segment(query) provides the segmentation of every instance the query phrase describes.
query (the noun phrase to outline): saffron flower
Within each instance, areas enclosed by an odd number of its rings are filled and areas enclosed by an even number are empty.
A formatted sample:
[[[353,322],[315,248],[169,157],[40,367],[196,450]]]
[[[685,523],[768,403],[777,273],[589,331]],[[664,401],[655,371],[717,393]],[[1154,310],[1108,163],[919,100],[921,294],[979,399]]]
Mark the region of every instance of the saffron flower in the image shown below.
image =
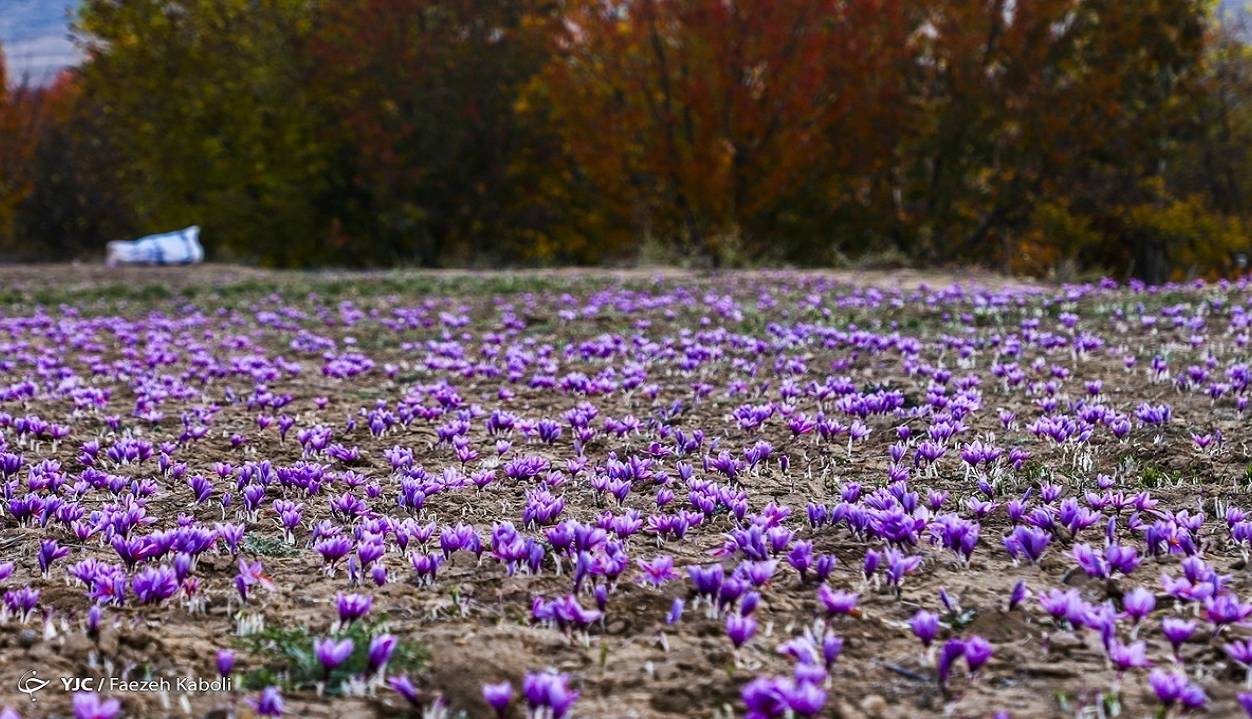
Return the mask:
[[[757,622],[753,617],[731,612],[726,619],[726,632],[736,649],[741,647],[754,636],[757,630]]]
[[[551,670],[528,674],[524,677],[522,692],[533,713],[545,712],[550,719],[564,719],[579,697],[579,692],[570,688],[568,675]]]
[[[179,586],[174,570],[167,566],[145,568],[132,579],[132,590],[140,604],[159,603],[171,597],[178,592]]]
[[[828,615],[857,615],[858,593],[838,591],[831,589],[829,585],[823,584],[817,589],[817,596],[821,609]]]
[[[964,656],[971,675],[975,675],[990,659],[994,651],[992,645],[982,637],[974,635],[964,641]]]
[[[1151,664],[1146,655],[1146,643],[1142,641],[1136,641],[1128,645],[1113,640],[1108,646],[1107,654],[1110,660],[1120,673],[1129,669],[1146,667]]]
[[[336,606],[340,623],[348,625],[368,614],[373,606],[373,600],[371,596],[356,594],[339,594],[336,598]]]
[[[940,689],[945,689],[953,664],[965,654],[966,648],[965,642],[958,638],[947,640],[941,648],[937,664],[937,676]]]
[[[397,638],[390,634],[381,634],[373,637],[367,651],[367,674],[374,674],[382,671],[390,660],[397,644]]]
[[[683,598],[677,597],[671,602],[671,607],[666,617],[666,623],[669,625],[676,625],[682,618],[685,604]]]
[[[507,681],[494,684],[483,684],[481,688],[483,699],[493,711],[498,719],[503,719],[506,715],[513,698],[514,691],[512,685]]]
[[[939,632],[939,618],[936,614],[923,610],[919,610],[909,621],[909,625],[913,632],[921,642],[924,647],[930,647]]]
[[[388,683],[389,687],[400,695],[410,704],[415,707],[420,707],[423,703],[421,693],[407,676],[400,675],[389,678]]]
[[[1185,674],[1170,672],[1160,669],[1154,669],[1149,676],[1149,683],[1158,700],[1167,709],[1176,705],[1189,709],[1202,708],[1207,702],[1207,697],[1203,689],[1189,680]]]
[[[119,700],[112,698],[103,700],[94,692],[78,692],[73,695],[72,704],[75,719],[116,719],[120,714],[121,709]]]
[[[639,580],[643,585],[660,586],[680,576],[674,570],[674,561],[671,556],[663,555],[654,558],[649,561],[637,560],[637,564],[643,573]]]
[[[271,686],[263,689],[257,697],[250,698],[246,701],[260,717],[281,717],[284,712],[284,700],[280,690],[276,687]]]
[[[216,654],[216,668],[220,677],[229,677],[233,670],[235,663],[235,655],[230,649],[221,649]]]
[[[1136,625],[1154,610],[1156,602],[1155,595],[1142,587],[1137,587],[1123,595],[1123,609]]]
[[[68,547],[63,547],[54,539],[44,539],[40,541],[40,548],[38,554],[38,562],[42,575],[47,579],[52,562],[68,555],[70,550]]]
[[[325,638],[314,641],[314,653],[316,658],[327,676],[350,656],[354,648],[353,640],[346,638],[338,641],[330,638]]]

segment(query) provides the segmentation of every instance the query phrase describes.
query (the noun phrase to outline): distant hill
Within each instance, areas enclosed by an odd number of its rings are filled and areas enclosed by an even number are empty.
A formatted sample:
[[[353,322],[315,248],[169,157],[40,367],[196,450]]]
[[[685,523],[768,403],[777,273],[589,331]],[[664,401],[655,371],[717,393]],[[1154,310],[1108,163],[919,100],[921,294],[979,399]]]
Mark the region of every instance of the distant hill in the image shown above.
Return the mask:
[[[47,82],[62,68],[78,61],[79,54],[69,39],[68,20],[78,0],[0,0],[0,41],[3,45],[10,73],[16,76],[25,76],[38,85]]]

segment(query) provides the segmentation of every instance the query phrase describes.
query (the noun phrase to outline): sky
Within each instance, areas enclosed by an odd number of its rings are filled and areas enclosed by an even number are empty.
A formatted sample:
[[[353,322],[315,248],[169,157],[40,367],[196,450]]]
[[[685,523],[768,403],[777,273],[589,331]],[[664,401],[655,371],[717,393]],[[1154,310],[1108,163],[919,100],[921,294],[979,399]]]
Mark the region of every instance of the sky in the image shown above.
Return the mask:
[[[69,38],[69,19],[78,0],[0,0],[0,43],[4,48],[11,78],[27,77],[32,84],[45,84],[55,77],[57,71],[78,61],[80,55]],[[1247,8],[1252,0],[1220,0],[1223,11],[1237,13]]]
[[[0,42],[3,46],[10,77],[19,79],[26,76],[32,84],[45,84],[55,77],[57,71],[78,61],[79,54],[69,38],[69,17],[78,0],[0,0]]]

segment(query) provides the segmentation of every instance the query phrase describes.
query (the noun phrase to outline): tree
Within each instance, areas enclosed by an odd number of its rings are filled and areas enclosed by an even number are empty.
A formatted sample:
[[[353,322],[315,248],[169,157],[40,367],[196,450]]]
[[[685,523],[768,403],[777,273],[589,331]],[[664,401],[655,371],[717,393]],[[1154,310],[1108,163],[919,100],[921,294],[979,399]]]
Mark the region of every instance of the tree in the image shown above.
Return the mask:
[[[567,6],[560,56],[547,73],[557,119],[575,158],[619,216],[631,219],[635,232],[673,240],[684,250],[718,262],[727,241],[748,233],[749,252],[765,247],[766,218],[777,211],[777,201],[795,191],[829,153],[825,131],[836,117],[851,111],[853,96],[837,93],[828,56],[854,43],[846,12],[859,5],[831,0],[733,0],[576,0]]]
[[[550,146],[544,127],[527,123],[520,93],[547,62],[551,34],[559,19],[555,4],[544,0],[349,0],[326,5],[318,19],[318,29],[309,44],[314,69],[312,78],[318,102],[328,110],[332,135],[326,138],[349,172],[338,179],[337,192],[345,200],[333,220],[345,248],[355,261],[375,263],[412,262],[424,264],[492,262],[516,256],[537,227],[533,212],[541,179],[530,173],[555,171],[524,162],[524,156]]]
[[[52,85],[41,90],[42,111],[38,128],[31,138],[30,162],[31,188],[16,208],[14,227],[17,237],[39,238],[39,242],[27,242],[17,249],[21,257],[48,260],[102,254],[107,241],[130,238],[137,234],[138,228],[133,216],[122,170],[125,163],[110,141],[110,133],[95,98],[83,93],[80,79],[74,71],[62,72]]]
[[[0,47],[0,248],[13,247],[15,242],[14,227],[17,206],[31,192],[33,185],[31,162],[34,138],[42,110],[39,93],[25,83],[14,83],[8,76],[2,47]]]
[[[906,225],[917,228],[917,253],[929,259],[1015,258],[1018,240],[1039,241],[1029,228],[1037,203],[1046,202],[1088,219],[1103,243],[1073,248],[1081,265],[1132,268],[1142,276],[1162,280],[1167,270],[1158,242],[1125,230],[1121,208],[1153,199],[1151,185],[1186,132],[1186,119],[1196,95],[1196,79],[1211,13],[1203,4],[1187,0],[1147,0],[1130,4],[1113,0],[1040,0],[1028,3],[1005,0],[918,1],[925,9],[916,74],[917,115],[928,123],[906,147]]]
[[[293,266],[328,259],[318,208],[326,186],[327,160],[319,143],[319,114],[312,110],[305,93],[307,69],[302,45],[312,28],[310,0],[87,0],[80,9],[77,30],[89,57],[82,71],[86,93],[97,99],[112,141],[124,159],[131,204],[141,228],[150,232],[200,223],[210,253]]]

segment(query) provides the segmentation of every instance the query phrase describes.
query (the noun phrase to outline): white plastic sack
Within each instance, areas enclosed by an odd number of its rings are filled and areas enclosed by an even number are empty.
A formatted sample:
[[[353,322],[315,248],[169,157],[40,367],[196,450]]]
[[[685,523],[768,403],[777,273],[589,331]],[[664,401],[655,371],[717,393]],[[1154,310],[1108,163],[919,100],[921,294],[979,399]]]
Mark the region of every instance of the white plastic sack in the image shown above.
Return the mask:
[[[204,251],[198,239],[200,228],[194,225],[177,231],[147,236],[133,241],[112,241],[107,244],[106,265],[113,266],[128,264],[170,265],[175,264],[194,264],[203,261]]]

